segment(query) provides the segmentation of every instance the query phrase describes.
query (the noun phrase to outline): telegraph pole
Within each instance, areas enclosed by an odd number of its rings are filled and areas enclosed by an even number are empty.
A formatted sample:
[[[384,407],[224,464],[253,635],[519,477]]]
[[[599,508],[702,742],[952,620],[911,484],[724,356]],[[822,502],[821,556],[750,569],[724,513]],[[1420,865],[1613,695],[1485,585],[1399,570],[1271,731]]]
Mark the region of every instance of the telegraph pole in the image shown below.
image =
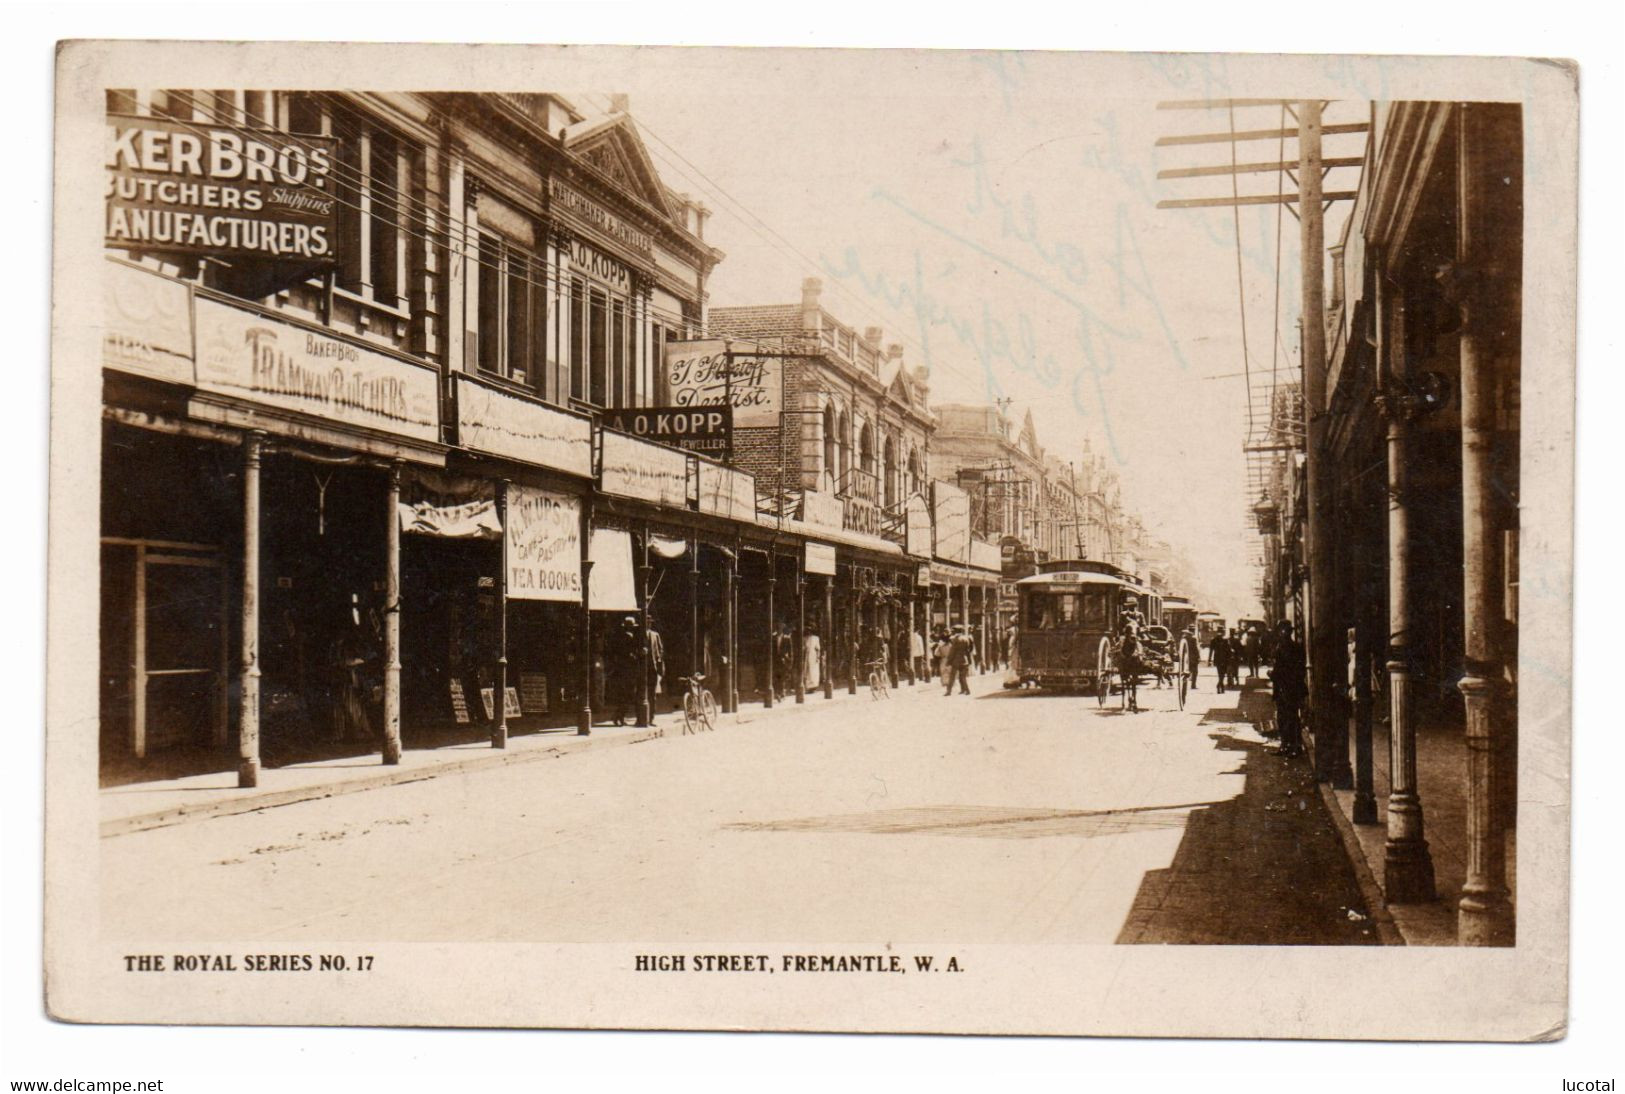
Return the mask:
[[[1307,442],[1308,540],[1310,604],[1307,644],[1310,666],[1310,712],[1314,734],[1314,764],[1317,778],[1344,790],[1353,786],[1346,744],[1348,717],[1346,694],[1340,685],[1346,656],[1340,633],[1332,563],[1333,476],[1329,465],[1324,286],[1324,228],[1321,151],[1322,105],[1317,99],[1299,103],[1299,214],[1301,223],[1303,314],[1302,358]]]

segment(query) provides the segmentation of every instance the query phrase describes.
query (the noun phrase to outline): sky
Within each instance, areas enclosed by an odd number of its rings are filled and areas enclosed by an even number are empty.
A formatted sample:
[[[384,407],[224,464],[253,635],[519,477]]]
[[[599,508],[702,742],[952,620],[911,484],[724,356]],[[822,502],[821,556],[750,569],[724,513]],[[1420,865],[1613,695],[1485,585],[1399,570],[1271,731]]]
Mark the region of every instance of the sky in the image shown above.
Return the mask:
[[[1013,416],[1032,411],[1040,443],[1063,460],[1077,460],[1086,442],[1119,468],[1126,506],[1193,562],[1198,586],[1227,614],[1251,613],[1256,601],[1242,446],[1247,432],[1247,373],[1265,377],[1296,359],[1300,245],[1296,218],[1284,216],[1277,317],[1276,206],[1243,207],[1239,220],[1248,350],[1244,363],[1237,277],[1237,222],[1231,209],[1157,210],[1158,199],[1229,196],[1230,177],[1158,181],[1159,168],[1228,163],[1229,143],[1157,149],[1159,135],[1228,131],[1228,110],[1157,110],[1158,100],[1218,97],[1214,74],[1169,71],[1168,61],[1145,57],[1143,79],[1116,80],[1106,98],[1082,86],[1079,55],[1032,53],[842,54],[829,51],[783,66],[779,78],[675,79],[631,98],[631,111],[667,184],[712,208],[706,239],[727,253],[709,282],[711,307],[797,302],[805,276],[822,278],[825,309],[855,328],[881,326],[887,342],[903,342],[906,362],[929,366],[932,402],[1013,400]],[[1237,130],[1280,128],[1280,109],[1238,108]],[[1240,163],[1277,160],[1276,140],[1239,144]],[[1327,121],[1367,119],[1368,103],[1348,100],[1327,107]],[[1277,174],[1241,175],[1240,193],[1275,194]],[[1363,136],[1329,136],[1326,154],[1359,154]],[[592,91],[572,97],[588,113],[608,108],[608,95]],[[1354,189],[1358,170],[1342,168],[1328,180],[1327,189]],[[1346,201],[1328,213],[1328,242],[1348,215]]]

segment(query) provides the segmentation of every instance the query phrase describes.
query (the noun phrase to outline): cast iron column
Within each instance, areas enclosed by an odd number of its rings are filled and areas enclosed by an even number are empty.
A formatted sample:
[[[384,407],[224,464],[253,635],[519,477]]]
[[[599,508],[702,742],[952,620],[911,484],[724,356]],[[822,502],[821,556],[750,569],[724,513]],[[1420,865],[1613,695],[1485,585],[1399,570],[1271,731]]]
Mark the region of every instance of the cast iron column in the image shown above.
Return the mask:
[[[823,614],[822,637],[820,642],[821,670],[821,685],[824,698],[829,699],[833,697],[833,682],[831,673],[833,644],[835,640],[833,625],[833,593],[834,575],[827,574],[823,575]]]
[[[401,730],[401,676],[400,631],[401,589],[401,533],[399,509],[402,469],[400,461],[394,461],[390,467],[387,497],[386,573],[384,618],[385,664],[383,699],[384,705],[384,734],[382,761],[386,766],[399,764],[402,753]]]
[[[771,709],[775,703],[777,655],[781,635],[775,612],[776,567],[778,558],[776,548],[769,551],[767,569],[767,600],[766,604],[767,628],[766,684],[763,703],[764,709]]]
[[[641,537],[641,564],[639,568],[639,582],[638,599],[641,623],[639,660],[640,666],[640,686],[638,692],[637,724],[640,728],[652,725],[653,713],[650,648],[650,614],[649,595],[652,567],[650,559],[648,526],[645,522]]]
[[[592,702],[593,670],[590,584],[592,564],[590,549],[593,501],[590,493],[582,497],[580,528],[580,554],[582,578],[580,648],[583,669],[581,699],[578,715],[577,736],[591,735],[593,720]]]
[[[244,438],[244,535],[242,607],[242,649],[238,784],[241,789],[257,787],[260,768],[260,692],[261,672],[259,656],[261,463],[264,434],[252,431]]]
[[[1415,737],[1409,692],[1411,669],[1409,537],[1407,445],[1410,409],[1402,395],[1378,394],[1379,406],[1387,418],[1389,517],[1389,634],[1387,667],[1390,684],[1390,778],[1384,890],[1388,903],[1418,903],[1434,899],[1433,867],[1424,832],[1423,815],[1416,774]],[[1379,377],[1386,363],[1379,357]]]
[[[498,520],[503,529],[500,550],[499,568],[495,586],[498,627],[498,653],[493,701],[496,716],[491,732],[491,747],[505,750],[508,740],[506,697],[507,673],[507,606],[509,566],[507,524],[508,520],[509,480],[500,482],[498,497]]]
[[[796,642],[794,661],[795,670],[795,703],[804,704],[806,699],[805,676],[806,600],[806,576],[804,570],[804,547],[803,552],[798,553],[796,571],[797,615]]]
[[[1503,439],[1497,427],[1497,327],[1509,301],[1490,294],[1509,273],[1489,266],[1490,235],[1515,216],[1516,204],[1503,196],[1505,171],[1495,167],[1509,158],[1496,152],[1511,142],[1496,140],[1495,121],[1506,109],[1492,104],[1462,103],[1457,109],[1458,281],[1462,282],[1460,349],[1465,654],[1466,672],[1458,684],[1466,705],[1467,781],[1467,869],[1459,903],[1458,938],[1463,945],[1510,945],[1513,938],[1513,914],[1507,876],[1506,847],[1507,823],[1498,792],[1511,729],[1498,640],[1503,627],[1501,593],[1503,555],[1498,495],[1509,488],[1508,475],[1498,473],[1495,457]]]

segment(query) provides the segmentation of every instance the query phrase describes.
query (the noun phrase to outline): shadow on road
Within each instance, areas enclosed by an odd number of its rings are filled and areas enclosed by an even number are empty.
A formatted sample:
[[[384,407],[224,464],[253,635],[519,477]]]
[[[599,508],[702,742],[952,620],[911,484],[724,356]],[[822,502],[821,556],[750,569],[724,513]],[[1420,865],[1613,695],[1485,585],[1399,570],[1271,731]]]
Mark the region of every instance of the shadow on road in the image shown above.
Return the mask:
[[[1307,760],[1277,757],[1249,728],[1270,701],[1262,691],[1244,691],[1236,708],[1212,708],[1202,726],[1236,725],[1238,733],[1220,729],[1209,734],[1216,749],[1242,754],[1243,792],[1233,799],[1194,809],[1185,822],[1185,832],[1169,868],[1146,873],[1118,938],[1119,943],[1273,945],[1363,945],[1378,941],[1361,899],[1354,873],[1318,792]]]

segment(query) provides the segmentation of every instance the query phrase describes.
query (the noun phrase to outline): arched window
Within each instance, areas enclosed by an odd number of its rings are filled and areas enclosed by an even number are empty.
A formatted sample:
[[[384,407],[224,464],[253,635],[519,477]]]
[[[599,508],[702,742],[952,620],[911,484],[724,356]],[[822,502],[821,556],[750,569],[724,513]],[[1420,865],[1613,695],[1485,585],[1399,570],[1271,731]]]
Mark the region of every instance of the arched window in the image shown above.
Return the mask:
[[[875,461],[873,431],[871,426],[866,421],[862,427],[860,435],[860,466],[864,472],[871,475],[875,474]]]
[[[920,474],[918,450],[911,446],[907,462],[907,493],[912,496],[920,492]]]
[[[844,410],[839,413],[838,426],[838,462],[837,475],[838,481],[844,481],[850,469],[850,417]]]
[[[836,474],[838,426],[837,416],[833,403],[826,403],[822,417],[823,439],[822,437],[823,461],[822,469],[826,477],[833,481]]]
[[[884,447],[883,465],[884,481],[884,504],[888,509],[894,507],[897,503],[897,468],[895,446],[893,438],[887,436]]]

